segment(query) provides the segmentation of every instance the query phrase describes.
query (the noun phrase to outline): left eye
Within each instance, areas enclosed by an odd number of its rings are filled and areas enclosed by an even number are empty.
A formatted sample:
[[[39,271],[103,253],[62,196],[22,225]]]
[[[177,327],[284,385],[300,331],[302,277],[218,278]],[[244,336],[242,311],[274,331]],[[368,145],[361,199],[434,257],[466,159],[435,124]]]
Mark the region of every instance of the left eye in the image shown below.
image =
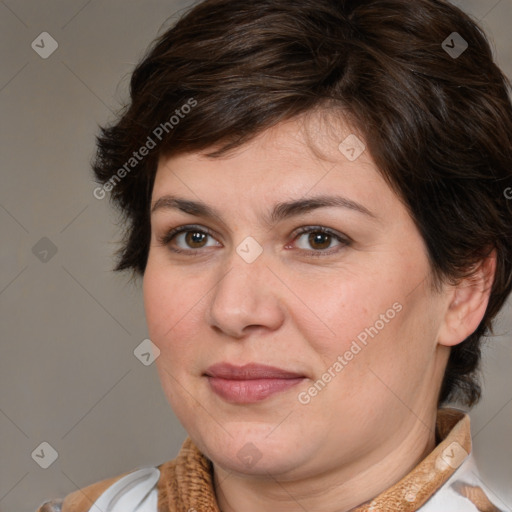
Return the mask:
[[[332,243],[338,241],[338,247],[342,247],[348,245],[349,241],[344,237],[324,228],[306,228],[298,234],[296,240],[299,240],[298,247],[311,252],[311,247],[314,252],[322,252],[333,247]]]

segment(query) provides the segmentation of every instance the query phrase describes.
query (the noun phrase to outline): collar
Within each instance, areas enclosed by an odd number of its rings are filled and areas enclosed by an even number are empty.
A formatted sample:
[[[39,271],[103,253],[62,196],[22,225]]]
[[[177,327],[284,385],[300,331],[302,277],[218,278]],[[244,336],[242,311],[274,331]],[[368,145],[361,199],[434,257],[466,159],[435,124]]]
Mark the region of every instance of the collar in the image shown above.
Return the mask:
[[[466,459],[471,451],[470,419],[468,415],[456,409],[439,409],[436,424],[436,437],[439,442],[432,452],[419,463],[414,469],[398,482],[369,502],[356,508],[353,512],[369,512],[391,510],[398,512],[415,512],[428,501],[450,478]]]

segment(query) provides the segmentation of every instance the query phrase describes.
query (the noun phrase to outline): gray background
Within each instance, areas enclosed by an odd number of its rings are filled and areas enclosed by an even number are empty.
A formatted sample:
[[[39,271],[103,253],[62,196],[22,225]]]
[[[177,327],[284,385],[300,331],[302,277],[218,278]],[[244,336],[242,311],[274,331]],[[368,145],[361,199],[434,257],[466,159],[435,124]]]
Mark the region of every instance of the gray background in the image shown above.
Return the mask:
[[[60,497],[90,483],[145,465],[156,465],[175,457],[186,434],[172,412],[160,388],[155,366],[144,366],[132,352],[147,337],[140,286],[129,282],[126,275],[112,273],[113,255],[121,231],[107,200],[96,200],[91,193],[95,185],[89,168],[97,126],[107,121],[126,96],[129,74],[151,41],[191,2],[115,0],[64,1],[0,0],[0,108],[1,124],[0,131],[2,182],[0,198],[1,261],[0,296],[2,345],[0,368],[0,508],[1,512],[31,512],[45,499]],[[492,488],[497,505],[512,507],[512,382],[511,307],[509,302],[484,358],[485,386],[483,402],[471,412],[475,452],[485,483]],[[480,21],[493,42],[498,63],[508,76],[512,76],[512,0],[470,0],[455,2]],[[48,59],[42,59],[30,46],[43,31],[49,32],[60,46]],[[57,461],[43,470],[31,455],[42,442],[48,442],[58,453]],[[58,251],[34,254],[33,246],[49,249],[47,237]],[[38,460],[48,462],[49,449]]]

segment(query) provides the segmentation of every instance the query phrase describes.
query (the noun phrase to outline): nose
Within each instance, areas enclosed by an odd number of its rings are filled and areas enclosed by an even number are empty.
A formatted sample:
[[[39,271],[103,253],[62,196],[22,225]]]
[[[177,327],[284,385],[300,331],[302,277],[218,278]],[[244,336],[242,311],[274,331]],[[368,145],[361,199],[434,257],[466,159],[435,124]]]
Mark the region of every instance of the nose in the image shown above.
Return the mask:
[[[277,290],[283,288],[268,267],[263,253],[255,262],[247,263],[233,250],[233,255],[230,259],[227,272],[221,277],[209,296],[210,300],[207,310],[207,322],[213,329],[221,332],[230,337],[238,339],[245,337],[251,331],[257,329],[273,331],[278,329],[283,324],[285,316],[282,298]]]

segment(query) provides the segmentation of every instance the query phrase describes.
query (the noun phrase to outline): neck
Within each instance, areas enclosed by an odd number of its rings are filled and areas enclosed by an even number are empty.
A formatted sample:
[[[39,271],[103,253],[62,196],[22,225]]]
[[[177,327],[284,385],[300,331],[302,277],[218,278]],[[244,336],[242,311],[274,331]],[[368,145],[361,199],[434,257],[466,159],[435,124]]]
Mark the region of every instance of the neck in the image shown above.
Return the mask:
[[[379,449],[379,453],[369,453],[362,458],[325,473],[313,475],[306,479],[294,480],[291,475],[281,476],[279,480],[270,475],[266,477],[246,475],[228,471],[214,464],[214,484],[218,502],[221,512],[265,512],[269,510],[279,510],[285,512],[302,512],[306,510],[314,510],[318,512],[347,512],[370,500],[393,485],[410,472],[435,446],[435,414],[428,423],[418,420],[411,430],[410,425],[404,425],[387,444]]]

